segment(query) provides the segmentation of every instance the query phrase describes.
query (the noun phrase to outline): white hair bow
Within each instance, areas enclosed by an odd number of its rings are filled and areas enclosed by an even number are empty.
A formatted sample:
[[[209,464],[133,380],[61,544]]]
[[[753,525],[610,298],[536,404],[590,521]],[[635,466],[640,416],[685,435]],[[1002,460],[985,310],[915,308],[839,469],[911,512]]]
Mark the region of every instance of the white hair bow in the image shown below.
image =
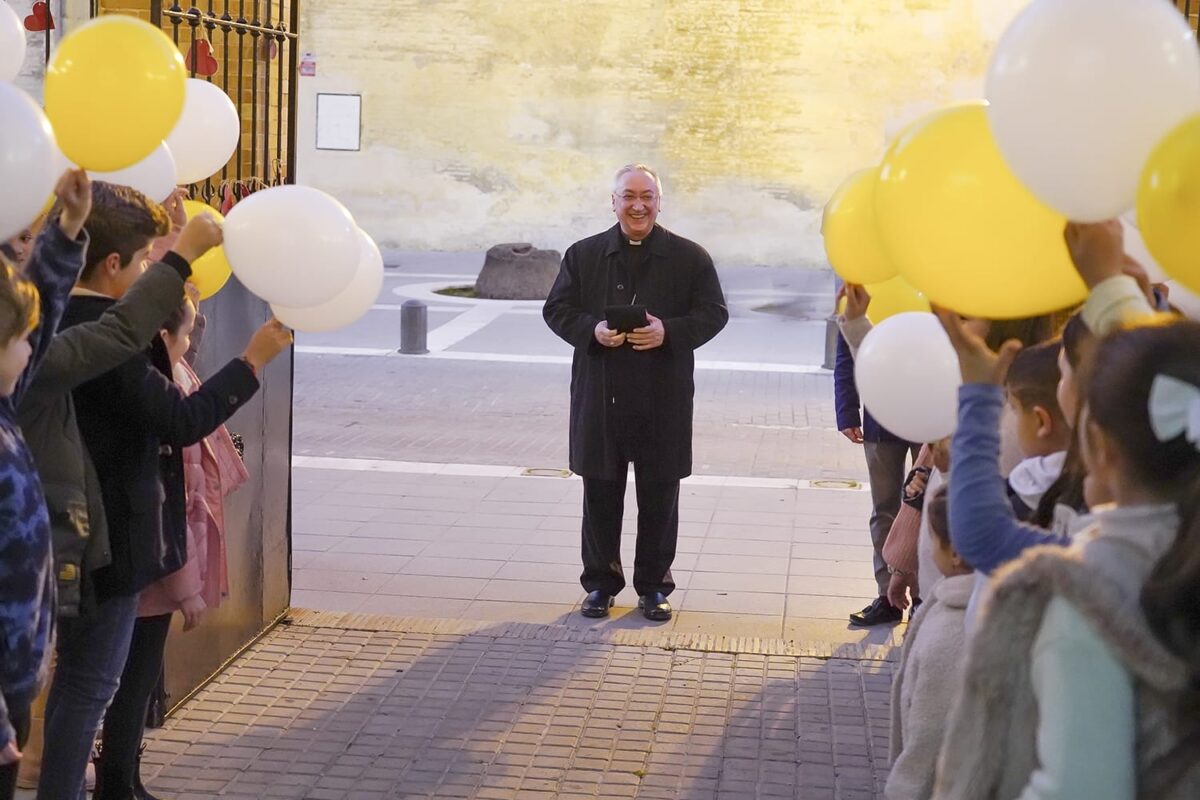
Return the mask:
[[[1200,387],[1161,373],[1153,380],[1149,400],[1149,414],[1151,426],[1158,440],[1165,443],[1185,434],[1188,441],[1200,449]]]

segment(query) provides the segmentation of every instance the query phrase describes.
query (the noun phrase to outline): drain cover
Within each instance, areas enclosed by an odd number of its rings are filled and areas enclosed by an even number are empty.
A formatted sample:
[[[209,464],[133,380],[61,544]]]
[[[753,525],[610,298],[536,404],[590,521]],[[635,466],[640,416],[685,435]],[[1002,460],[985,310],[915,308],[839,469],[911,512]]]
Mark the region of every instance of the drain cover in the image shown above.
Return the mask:
[[[860,482],[852,480],[838,480],[817,480],[811,481],[811,486],[815,488],[830,489],[859,489],[862,485]]]
[[[569,478],[572,474],[569,469],[543,468],[525,468],[522,472],[522,476],[554,478]]]

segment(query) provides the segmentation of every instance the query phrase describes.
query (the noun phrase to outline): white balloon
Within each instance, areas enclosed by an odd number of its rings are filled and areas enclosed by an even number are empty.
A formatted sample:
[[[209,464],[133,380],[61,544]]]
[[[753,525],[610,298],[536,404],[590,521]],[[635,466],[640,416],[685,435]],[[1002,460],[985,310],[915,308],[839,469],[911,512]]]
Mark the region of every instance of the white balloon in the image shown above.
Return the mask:
[[[234,206],[227,216],[224,228],[224,249],[233,271],[246,288],[267,302],[291,308],[314,306],[330,300],[349,285],[359,264],[361,251],[356,224],[347,210],[332,196],[311,187],[288,185],[255,192]]]
[[[291,308],[272,304],[273,314],[287,326],[295,330],[313,333],[331,331],[350,325],[365,315],[376,302],[383,287],[384,273],[383,259],[378,246],[361,228],[358,232],[361,245],[360,260],[354,277],[346,288],[333,298],[322,304],[305,308]]]
[[[912,442],[931,443],[953,434],[957,424],[958,391],[961,381],[959,362],[949,338],[935,316],[925,312],[906,312],[889,317],[871,330],[859,348],[855,362],[855,375],[858,389],[864,405],[880,424],[895,435]]]
[[[113,172],[88,172],[91,179],[118,185],[128,186],[140,192],[148,198],[159,203],[165,202],[177,186],[176,165],[171,151],[164,142],[143,160],[129,167]]]
[[[1184,119],[1200,111],[1200,50],[1182,14],[1167,0],[1035,0],[1014,21],[996,47],[986,80],[989,118],[997,144],[1012,170],[1040,200],[1074,220],[1092,222],[1113,218],[1134,205],[1140,174],[1153,148]]]
[[[19,17],[7,2],[0,2],[0,82],[11,82],[18,76],[26,55],[27,45],[25,30]]]
[[[1031,0],[973,0],[974,12],[983,37],[993,42],[1000,38],[1015,18],[1025,7],[1029,5]]]
[[[57,146],[51,126],[40,106],[25,93],[10,84],[0,83],[0,205],[0,242],[9,239],[32,223],[53,193],[61,172],[57,170]]]
[[[237,149],[241,126],[237,110],[232,101],[221,89],[205,80],[191,78],[187,80],[184,106],[180,119],[165,141],[175,157],[179,183],[188,184],[206,179],[224,167]]]

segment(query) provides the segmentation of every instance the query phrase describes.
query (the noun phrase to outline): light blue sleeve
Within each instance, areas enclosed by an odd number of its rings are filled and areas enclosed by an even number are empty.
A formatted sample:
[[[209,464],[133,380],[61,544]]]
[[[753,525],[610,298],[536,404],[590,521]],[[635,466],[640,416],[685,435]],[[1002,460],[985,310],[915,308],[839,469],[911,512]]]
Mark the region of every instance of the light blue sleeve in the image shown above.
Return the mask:
[[[976,569],[990,575],[996,568],[1017,557],[1027,548],[1045,544],[1068,545],[1070,540],[1041,528],[1018,521],[1006,493],[999,466],[1000,440],[1000,419],[1004,404],[1004,393],[1001,387],[989,384],[967,384],[960,387],[958,426],[951,445],[951,469],[949,475],[949,520],[953,545],[958,554]]]
[[[1036,745],[1039,765],[1018,800],[1134,800],[1136,793],[1136,712],[1133,682],[1129,674],[1089,624],[1068,602],[1057,598],[1050,603],[1033,651],[1032,679],[1039,717]]]

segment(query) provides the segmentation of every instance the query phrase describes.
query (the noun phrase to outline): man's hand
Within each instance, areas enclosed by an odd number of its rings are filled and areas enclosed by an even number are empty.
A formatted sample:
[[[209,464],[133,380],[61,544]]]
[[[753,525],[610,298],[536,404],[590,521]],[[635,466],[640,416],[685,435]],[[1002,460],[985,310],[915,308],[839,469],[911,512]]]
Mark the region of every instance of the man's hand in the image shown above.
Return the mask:
[[[858,444],[863,444],[865,440],[862,428],[857,426],[840,430],[841,434],[853,443]]]
[[[252,366],[256,373],[260,373],[264,367],[284,350],[292,344],[293,339],[292,332],[276,319],[272,318],[262,325],[252,337],[243,355],[244,359]]]
[[[638,351],[654,349],[662,346],[665,340],[665,329],[661,320],[647,312],[648,326],[635,329],[629,333],[627,338],[632,344],[634,350]]]
[[[21,761],[22,754],[16,745],[15,741],[10,740],[4,748],[0,748],[0,766],[12,764]]]
[[[55,193],[62,205],[58,224],[64,235],[73,240],[78,237],[90,213],[92,205],[91,182],[85,170],[73,169],[65,172],[60,178],[56,186]]]
[[[859,319],[866,315],[871,300],[871,296],[864,286],[856,284],[845,284],[844,289],[844,295],[846,299],[846,306],[843,316],[848,321]]]
[[[184,617],[184,632],[190,631],[199,626],[207,609],[207,605],[199,595],[195,595],[183,601],[181,605],[181,611]]]
[[[612,330],[607,327],[607,321],[603,320],[596,325],[594,332],[594,337],[598,343],[605,347],[614,348],[622,346],[625,342],[626,338],[625,334],[618,331]]]
[[[187,224],[188,220],[186,210],[184,206],[184,201],[188,199],[188,191],[181,187],[174,190],[163,205],[170,219],[173,228],[177,229],[182,228]]]
[[[988,346],[983,338],[969,331],[959,316],[953,312],[940,308],[933,309],[947,333],[958,356],[963,382],[970,384],[986,384],[1003,385],[1008,370],[1022,345],[1014,339],[1004,343],[999,353],[993,352]]]
[[[1125,259],[1123,236],[1124,230],[1119,220],[1110,220],[1105,222],[1089,224],[1070,222],[1066,225],[1064,237],[1073,262],[1079,274],[1089,289],[1110,278],[1123,274]]]
[[[221,227],[214,217],[206,213],[201,213],[186,223],[173,248],[176,253],[190,263],[194,262],[214,247],[220,245],[223,240],[223,232]]]
[[[894,572],[890,577],[887,592],[887,598],[893,607],[903,610],[909,606],[908,592],[917,586],[913,576]]]

